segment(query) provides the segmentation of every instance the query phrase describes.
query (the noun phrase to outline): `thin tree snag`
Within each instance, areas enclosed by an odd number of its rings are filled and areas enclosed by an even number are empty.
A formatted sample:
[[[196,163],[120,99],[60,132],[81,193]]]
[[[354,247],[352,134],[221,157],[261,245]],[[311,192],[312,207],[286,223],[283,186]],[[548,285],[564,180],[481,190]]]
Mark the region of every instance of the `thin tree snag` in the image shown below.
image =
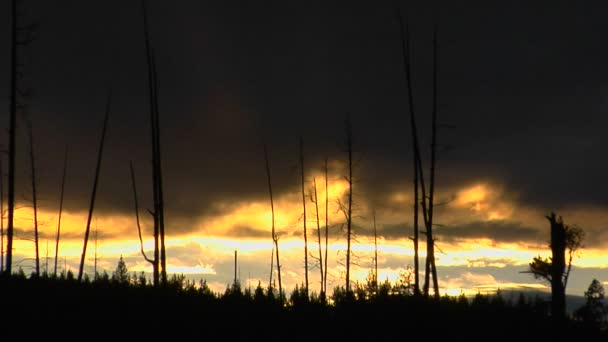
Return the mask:
[[[303,141],[302,137],[300,137],[299,142],[300,161],[301,171],[301,188],[303,211],[303,225],[304,247],[304,256],[305,278],[305,289],[306,297],[308,298],[309,281],[308,272],[308,256],[307,233],[306,206],[305,185],[305,180],[304,173],[305,175],[304,164]]]
[[[84,240],[83,249],[80,262],[78,276],[78,281],[82,280],[86,255],[88,240],[90,232],[90,226],[93,213],[99,177],[101,166],[104,145],[107,125],[109,117],[111,101],[111,92],[107,97],[105,113],[101,137],[100,136],[100,141],[96,168],[94,181],[87,221],[85,232]]]
[[[68,147],[66,144],[64,155],[63,171],[62,178],[60,196],[59,208],[57,229],[55,249],[54,269],[53,273],[56,277],[57,273],[57,268],[59,248],[60,239],[61,223],[62,213],[63,209],[64,195],[67,168],[68,152]]]
[[[138,234],[140,242],[140,251],[143,257],[146,261],[150,263],[154,266],[156,261],[149,259],[145,253],[144,249],[141,229],[139,215],[139,210],[137,190],[136,185],[135,174],[133,166],[132,161],[130,161],[130,172],[131,176],[133,193],[134,197],[134,207],[136,219],[136,223],[138,231]]]

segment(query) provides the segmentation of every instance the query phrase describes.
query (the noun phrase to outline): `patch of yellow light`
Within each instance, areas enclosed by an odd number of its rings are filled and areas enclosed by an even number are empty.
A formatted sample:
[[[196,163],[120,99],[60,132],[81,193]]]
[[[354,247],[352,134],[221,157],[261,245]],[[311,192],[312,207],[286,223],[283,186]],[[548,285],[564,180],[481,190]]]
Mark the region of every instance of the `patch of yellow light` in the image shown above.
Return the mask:
[[[459,205],[459,206],[472,208],[474,210],[481,210],[482,203],[485,200],[488,193],[488,186],[484,184],[478,184],[480,185],[475,185],[467,189],[463,190],[459,192],[456,198],[455,204]]]
[[[501,188],[495,185],[483,184],[477,184],[459,191],[452,205],[458,208],[468,209],[470,213],[478,217],[488,220],[499,220],[506,219],[512,216],[514,209],[513,203],[511,203],[505,198],[503,198],[503,192]]]
[[[395,192],[389,196],[389,201],[395,204],[402,204],[407,203],[409,199],[407,194],[404,192]]]

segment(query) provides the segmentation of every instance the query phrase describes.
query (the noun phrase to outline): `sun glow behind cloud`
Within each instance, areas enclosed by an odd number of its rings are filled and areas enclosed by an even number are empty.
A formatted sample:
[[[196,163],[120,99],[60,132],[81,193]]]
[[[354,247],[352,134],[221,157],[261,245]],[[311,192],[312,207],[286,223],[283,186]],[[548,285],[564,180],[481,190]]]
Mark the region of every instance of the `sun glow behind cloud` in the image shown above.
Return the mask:
[[[488,238],[463,238],[442,241],[442,233],[468,220],[495,221],[507,222],[516,218],[529,221],[540,229],[546,229],[543,213],[533,209],[518,207],[512,196],[505,193],[501,187],[486,183],[479,183],[457,190],[455,200],[437,210],[438,221],[446,225],[437,228],[437,251],[436,258],[438,267],[466,267],[477,271],[459,278],[441,279],[440,284],[443,293],[477,292],[481,289],[525,286],[532,287],[545,285],[503,281],[489,278],[482,270],[487,267],[500,268],[515,266],[525,268],[535,255],[549,256],[545,241],[515,241],[509,243]],[[194,274],[216,280],[209,281],[221,289],[233,276],[233,252],[238,251],[246,281],[252,283],[268,283],[270,256],[272,250],[270,205],[266,198],[244,202],[215,203],[221,214],[194,219],[190,229],[180,229],[180,234],[172,234],[172,220],[167,221],[168,272],[173,273]],[[87,272],[91,271],[95,250],[94,233],[96,227],[99,233],[97,247],[98,267],[111,272],[115,267],[116,260],[122,255],[127,259],[130,271],[151,272],[150,264],[144,261],[140,254],[140,245],[133,215],[96,215],[93,220],[87,254]],[[303,249],[300,193],[295,191],[276,195],[276,228],[280,236],[279,242],[285,287],[291,288],[303,280]],[[403,232],[400,236],[384,235],[384,226],[399,223],[412,218],[402,217],[411,204],[406,192],[394,191],[386,198],[387,202],[405,207],[400,212],[378,210],[379,239],[378,244],[380,280],[388,279],[393,282],[413,264],[412,241],[406,237],[411,233]],[[330,205],[329,209],[330,231],[329,261],[330,286],[343,285],[346,242],[340,227],[345,218],[334,200],[347,192],[346,182],[340,180],[329,183]],[[351,270],[351,279],[364,283],[372,266],[374,246],[369,229],[371,225],[367,202],[360,198],[354,231],[359,235],[352,245],[355,263]],[[60,249],[60,266],[64,260],[71,269],[76,269],[81,255],[86,214],[66,211],[62,220],[62,237]],[[31,210],[19,209],[16,224],[20,232],[14,245],[19,265],[30,271],[35,248],[32,242]],[[41,210],[40,216],[44,223],[41,227],[40,256],[45,257],[47,253],[46,240],[51,261],[54,256],[54,237],[56,233],[55,212]],[[574,265],[580,267],[606,267],[605,252],[603,248],[585,248],[575,258]],[[318,253],[314,204],[308,203],[309,252],[315,257]],[[324,181],[322,173],[315,173],[320,209],[320,219],[324,220]],[[148,218],[143,221],[144,250],[151,256],[152,252],[151,223]],[[311,288],[318,286],[319,279],[317,262],[310,257]],[[420,247],[421,264],[425,257],[425,243],[421,240]],[[598,225],[602,217],[597,209],[597,215],[590,215]],[[578,209],[573,216],[583,218],[584,209]]]

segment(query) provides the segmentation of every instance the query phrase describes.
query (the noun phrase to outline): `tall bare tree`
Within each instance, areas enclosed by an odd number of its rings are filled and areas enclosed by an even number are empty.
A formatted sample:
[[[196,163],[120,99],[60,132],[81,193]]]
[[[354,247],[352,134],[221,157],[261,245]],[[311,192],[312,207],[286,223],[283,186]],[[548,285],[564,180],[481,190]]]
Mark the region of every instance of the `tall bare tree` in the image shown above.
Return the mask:
[[[351,255],[352,220],[352,211],[353,189],[353,163],[352,156],[353,152],[352,133],[352,126],[350,116],[348,114],[345,122],[346,134],[346,145],[348,157],[348,173],[347,180],[349,185],[348,188],[348,201],[344,212],[347,220],[347,240],[346,263],[346,291],[350,293],[350,277]]]
[[[418,225],[419,221],[419,177],[419,166],[418,168],[419,152],[418,139],[415,114],[414,109],[414,103],[411,77],[410,44],[409,29],[407,23],[405,23],[405,28],[400,11],[396,11],[399,20],[402,48],[402,53],[407,90],[412,141],[413,169],[413,179],[414,201],[413,207],[414,212],[413,219],[414,234],[413,238],[414,252],[414,295],[420,294],[419,275],[419,229]]]
[[[11,274],[12,270],[13,236],[14,232],[15,187],[15,170],[16,148],[16,123],[17,101],[17,68],[18,70],[17,51],[19,43],[17,36],[18,27],[17,4],[17,0],[11,0],[11,17],[12,21],[11,30],[11,72],[10,106],[9,111],[10,115],[9,132],[9,159],[8,182],[8,211],[7,236],[6,273]]]
[[[307,232],[306,205],[305,184],[304,154],[303,149],[303,140],[300,136],[299,143],[300,160],[301,176],[301,190],[303,210],[303,225],[304,247],[304,256],[305,278],[305,292],[308,299],[309,280],[308,273],[308,255]]]
[[[415,277],[414,294],[420,294],[419,281],[419,259],[418,252],[419,236],[418,219],[419,209],[418,204],[422,204],[423,221],[426,229],[425,233],[426,235],[427,253],[425,265],[425,281],[423,287],[424,295],[428,297],[429,291],[429,278],[432,273],[434,296],[439,297],[438,283],[435,262],[435,257],[434,253],[435,241],[433,237],[433,223],[432,221],[435,179],[436,126],[437,100],[437,31],[435,27],[434,31],[433,46],[434,47],[433,68],[433,119],[431,153],[431,182],[429,190],[428,205],[427,200],[419,141],[415,116],[411,75],[410,37],[407,23],[404,25],[401,13],[397,11],[401,34],[402,50],[404,67],[408,96],[413,151],[414,167],[414,270]],[[422,193],[420,199],[418,193],[419,188]]]
[[[376,216],[376,212],[377,211],[373,210],[373,219],[374,241],[374,282],[375,292],[378,293],[378,252],[377,237]]]
[[[327,264],[328,260],[328,247],[329,225],[328,214],[329,210],[328,209],[329,203],[328,198],[329,194],[328,187],[328,160],[326,157],[324,162],[325,180],[325,244],[324,267],[324,274],[323,278],[324,282],[323,287],[323,293],[326,294],[327,292],[327,274],[328,268]]]
[[[317,231],[318,242],[319,260],[320,271],[321,289],[320,294],[321,298],[325,298],[324,287],[323,288],[324,282],[324,269],[322,252],[321,229],[320,224],[319,209],[318,202],[317,189],[316,178],[313,178],[313,192],[315,208],[316,217]]]
[[[102,131],[100,141],[98,153],[97,164],[95,174],[93,187],[91,197],[90,204],[85,232],[83,248],[80,261],[78,277],[78,281],[81,281],[83,276],[86,257],[87,246],[90,232],[90,226],[93,213],[99,177],[101,166],[106,133],[107,124],[109,119],[110,108],[111,102],[111,93],[107,97],[104,119]]]
[[[4,244],[5,246],[4,237],[5,233],[4,232],[4,200],[3,175],[1,159],[0,160],[0,275],[4,270]]]
[[[39,242],[38,226],[37,203],[36,178],[36,172],[34,150],[33,128],[30,120],[28,120],[29,145],[31,173],[32,198],[33,212],[34,237],[35,249],[35,272],[38,277],[40,274]]]
[[[264,151],[265,163],[269,193],[271,209],[271,215],[272,221],[271,225],[272,237],[275,248],[277,274],[279,286],[279,299],[282,305],[283,303],[283,296],[281,276],[281,269],[279,251],[278,236],[275,229],[275,216],[273,196],[272,187],[270,167],[268,152],[266,144],[264,144]]]
[[[160,272],[160,282],[165,285],[167,281],[166,264],[165,234],[164,217],[164,200],[162,180],[162,160],[161,155],[159,111],[158,100],[158,83],[154,51],[151,45],[149,31],[147,12],[146,1],[142,0],[142,8],[144,24],[144,33],[146,53],[146,58],[148,69],[148,87],[149,93],[152,151],[152,172],[153,186],[154,208],[152,214],[154,218],[154,228],[155,244],[154,259],[156,263],[154,270],[154,277],[158,277]]]
[[[439,291],[434,249],[435,245],[435,241],[433,237],[433,219],[434,199],[435,183],[437,130],[438,88],[437,37],[437,28],[435,25],[433,33],[433,95],[432,118],[432,132],[431,153],[430,178],[427,223],[427,260],[426,264],[427,271],[425,275],[425,293],[428,293],[428,270],[430,268],[433,284],[434,293],[435,297],[439,298]]]
[[[64,196],[65,185],[67,170],[68,148],[66,144],[64,156],[63,171],[61,185],[60,197],[58,218],[57,231],[55,249],[54,272],[55,277],[57,273],[57,268],[59,248],[60,238],[61,224]]]

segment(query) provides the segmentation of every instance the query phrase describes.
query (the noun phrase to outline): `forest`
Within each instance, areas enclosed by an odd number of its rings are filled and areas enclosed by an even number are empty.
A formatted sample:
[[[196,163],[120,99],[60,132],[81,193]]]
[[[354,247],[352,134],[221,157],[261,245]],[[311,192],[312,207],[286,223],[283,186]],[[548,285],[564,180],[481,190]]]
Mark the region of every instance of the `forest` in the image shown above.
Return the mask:
[[[585,230],[551,211],[545,216],[551,233],[546,237],[550,257],[534,257],[523,272],[551,287],[545,296],[523,290],[471,295],[442,295],[436,257],[441,251],[435,229],[441,227],[436,211],[448,203],[439,200],[440,179],[437,175],[442,127],[439,107],[440,30],[436,24],[432,29],[430,68],[430,97],[418,97],[413,81],[415,72],[409,18],[396,6],[394,16],[399,29],[401,79],[405,85],[406,113],[402,115],[409,125],[409,132],[402,135],[410,153],[408,187],[411,204],[403,214],[411,223],[403,234],[412,250],[412,265],[393,282],[380,280],[376,214],[373,210],[373,264],[365,281],[355,280],[352,269],[358,267],[353,245],[357,243],[356,231],[361,229],[354,221],[358,219],[358,140],[350,114],[345,114],[340,136],[345,190],[339,198],[329,198],[328,156],[324,158],[322,177],[309,179],[303,134],[299,136],[297,160],[298,204],[301,197],[301,223],[303,279],[294,289],[284,284],[286,274],[280,254],[283,250],[278,217],[276,168],[272,164],[271,152],[275,147],[264,138],[258,149],[258,158],[264,169],[264,200],[268,205],[268,240],[272,241],[269,281],[246,286],[239,281],[236,249],[234,253],[234,280],[221,292],[213,291],[205,279],[194,281],[182,274],[170,272],[171,226],[166,193],[176,184],[167,184],[161,137],[161,100],[156,49],[146,0],[142,0],[140,10],[144,53],[140,59],[146,70],[146,78],[148,173],[144,203],[133,161],[129,162],[129,187],[133,223],[129,223],[138,234],[138,252],[151,272],[130,272],[122,254],[113,272],[97,271],[97,249],[93,273],[87,271],[93,222],[95,217],[100,178],[109,157],[104,155],[108,125],[116,101],[112,87],[108,87],[103,114],[103,123],[94,155],[96,162],[93,181],[85,206],[87,215],[77,273],[61,266],[62,222],[69,149],[65,146],[53,257],[49,257],[48,238],[46,264],[42,262],[39,212],[41,197],[36,188],[42,172],[36,167],[34,123],[25,110],[30,99],[23,73],[28,67],[20,57],[21,49],[36,42],[37,26],[26,22],[19,11],[20,0],[11,0],[10,69],[8,148],[0,157],[0,301],[2,324],[19,324],[25,321],[44,326],[109,321],[119,324],[140,323],[182,333],[222,332],[226,338],[318,339],[391,340],[398,338],[462,338],[469,340],[516,338],[536,340],[608,339],[608,307],[602,282],[594,278],[584,295],[584,304],[576,308],[568,307],[566,291],[575,255],[584,246]],[[28,204],[32,209],[32,271],[28,274],[14,258],[14,243],[23,232],[16,226],[19,191],[28,192]],[[345,249],[339,262],[343,273],[328,276],[329,229],[338,225]],[[17,169],[19,135],[27,136],[27,171]],[[329,204],[334,202],[343,221],[329,223]],[[429,100],[429,116],[420,114],[419,101]],[[19,189],[16,178],[27,174],[27,188]],[[312,271],[320,280],[319,291],[313,290]],[[7,164],[6,202],[2,167]],[[146,235],[152,233],[152,248],[145,248]],[[141,332],[145,336],[154,336],[151,330]],[[423,136],[429,136],[428,152]],[[339,280],[328,285],[329,276]],[[97,248],[97,231],[94,227],[95,244]],[[421,125],[428,122],[428,133]],[[49,268],[48,259],[55,261]]]

